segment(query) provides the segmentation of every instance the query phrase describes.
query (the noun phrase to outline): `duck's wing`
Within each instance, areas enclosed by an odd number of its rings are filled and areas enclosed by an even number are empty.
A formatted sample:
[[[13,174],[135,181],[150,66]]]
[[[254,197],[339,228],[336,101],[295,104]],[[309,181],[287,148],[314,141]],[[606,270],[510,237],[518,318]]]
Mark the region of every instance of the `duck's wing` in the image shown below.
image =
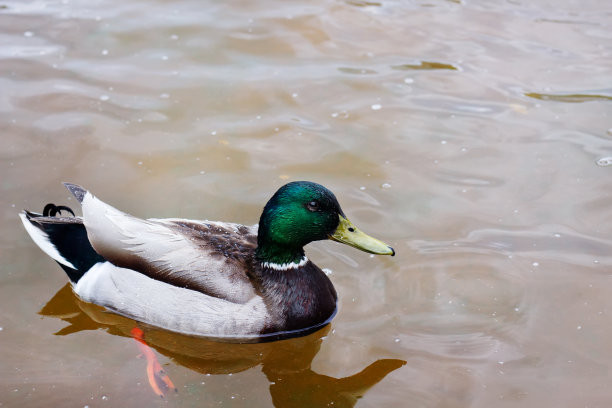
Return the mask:
[[[140,219],[120,211],[96,198],[88,191],[77,185],[65,183],[66,186],[82,205],[83,219],[88,238],[96,252],[115,265],[124,268],[135,270],[152,278],[178,287],[192,289],[216,297],[237,303],[244,303],[257,295],[246,272],[250,268],[252,255],[256,245],[257,226],[249,227],[237,224],[170,219]]]

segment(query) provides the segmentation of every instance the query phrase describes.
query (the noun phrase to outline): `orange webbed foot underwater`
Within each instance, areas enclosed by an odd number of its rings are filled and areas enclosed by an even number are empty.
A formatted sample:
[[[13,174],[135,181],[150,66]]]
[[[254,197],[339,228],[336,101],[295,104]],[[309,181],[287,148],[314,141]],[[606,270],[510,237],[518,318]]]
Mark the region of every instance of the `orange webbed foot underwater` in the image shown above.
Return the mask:
[[[131,331],[132,336],[136,341],[142,355],[146,358],[147,364],[146,370],[149,383],[154,392],[159,396],[163,398],[170,390],[178,391],[170,379],[161,366],[153,350],[149,347],[144,339],[144,332],[139,328],[135,327]]]

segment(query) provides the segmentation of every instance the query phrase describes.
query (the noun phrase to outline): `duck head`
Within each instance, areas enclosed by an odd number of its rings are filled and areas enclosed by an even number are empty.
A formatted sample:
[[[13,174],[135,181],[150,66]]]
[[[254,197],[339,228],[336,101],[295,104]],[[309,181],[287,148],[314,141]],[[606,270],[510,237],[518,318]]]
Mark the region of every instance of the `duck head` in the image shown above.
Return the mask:
[[[256,256],[259,261],[281,264],[299,263],[304,257],[304,246],[313,241],[331,239],[349,245],[366,252],[383,255],[395,255],[394,249],[386,244],[362,232],[349,221],[342,210],[334,194],[323,186],[316,183],[304,181],[298,181],[289,183],[281,187],[268,202],[264,208],[259,222],[258,241]]]

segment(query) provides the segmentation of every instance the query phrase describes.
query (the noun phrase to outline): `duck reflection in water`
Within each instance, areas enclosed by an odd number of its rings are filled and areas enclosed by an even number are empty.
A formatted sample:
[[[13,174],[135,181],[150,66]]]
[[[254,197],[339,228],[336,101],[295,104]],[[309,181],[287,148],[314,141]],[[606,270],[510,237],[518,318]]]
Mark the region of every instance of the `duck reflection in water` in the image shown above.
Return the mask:
[[[84,302],[75,296],[68,283],[39,311],[41,315],[59,318],[71,324],[58,331],[56,335],[65,335],[85,330],[105,329],[110,334],[135,338],[142,353],[147,359],[147,371],[150,385],[158,395],[163,396],[174,388],[168,373],[164,373],[155,356],[155,352],[149,346],[181,365],[202,374],[222,374],[237,373],[261,364],[261,368],[270,383],[270,393],[275,407],[314,407],[332,405],[338,407],[351,407],[373,386],[383,379],[386,375],[404,365],[406,361],[395,359],[379,359],[356,374],[343,378],[334,378],[314,372],[311,368],[312,361],[318,352],[324,338],[330,330],[330,324],[307,336],[266,343],[243,344],[213,341],[209,339],[183,335],[143,325],[131,319],[111,313],[99,306]]]

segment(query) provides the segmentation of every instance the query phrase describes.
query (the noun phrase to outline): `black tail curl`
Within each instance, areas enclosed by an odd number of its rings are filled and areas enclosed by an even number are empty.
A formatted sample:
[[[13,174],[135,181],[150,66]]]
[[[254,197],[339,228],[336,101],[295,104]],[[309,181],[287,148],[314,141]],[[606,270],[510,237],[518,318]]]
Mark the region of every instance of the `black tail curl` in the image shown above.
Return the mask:
[[[59,262],[58,263],[67,274],[71,281],[75,283],[92,267],[97,263],[106,261],[103,257],[96,253],[88,239],[87,233],[81,217],[77,217],[71,208],[66,206],[50,203],[44,206],[42,214],[33,213],[26,211],[25,213],[28,221],[42,232],[63,258],[71,264],[73,268]],[[69,213],[73,216],[61,216],[62,211]]]
[[[58,206],[52,203],[50,203],[46,205],[45,206],[43,210],[43,216],[48,217],[48,216],[53,217],[57,215],[57,214],[61,215],[61,211],[65,211],[71,213],[74,218],[75,214],[71,208],[62,205]]]

